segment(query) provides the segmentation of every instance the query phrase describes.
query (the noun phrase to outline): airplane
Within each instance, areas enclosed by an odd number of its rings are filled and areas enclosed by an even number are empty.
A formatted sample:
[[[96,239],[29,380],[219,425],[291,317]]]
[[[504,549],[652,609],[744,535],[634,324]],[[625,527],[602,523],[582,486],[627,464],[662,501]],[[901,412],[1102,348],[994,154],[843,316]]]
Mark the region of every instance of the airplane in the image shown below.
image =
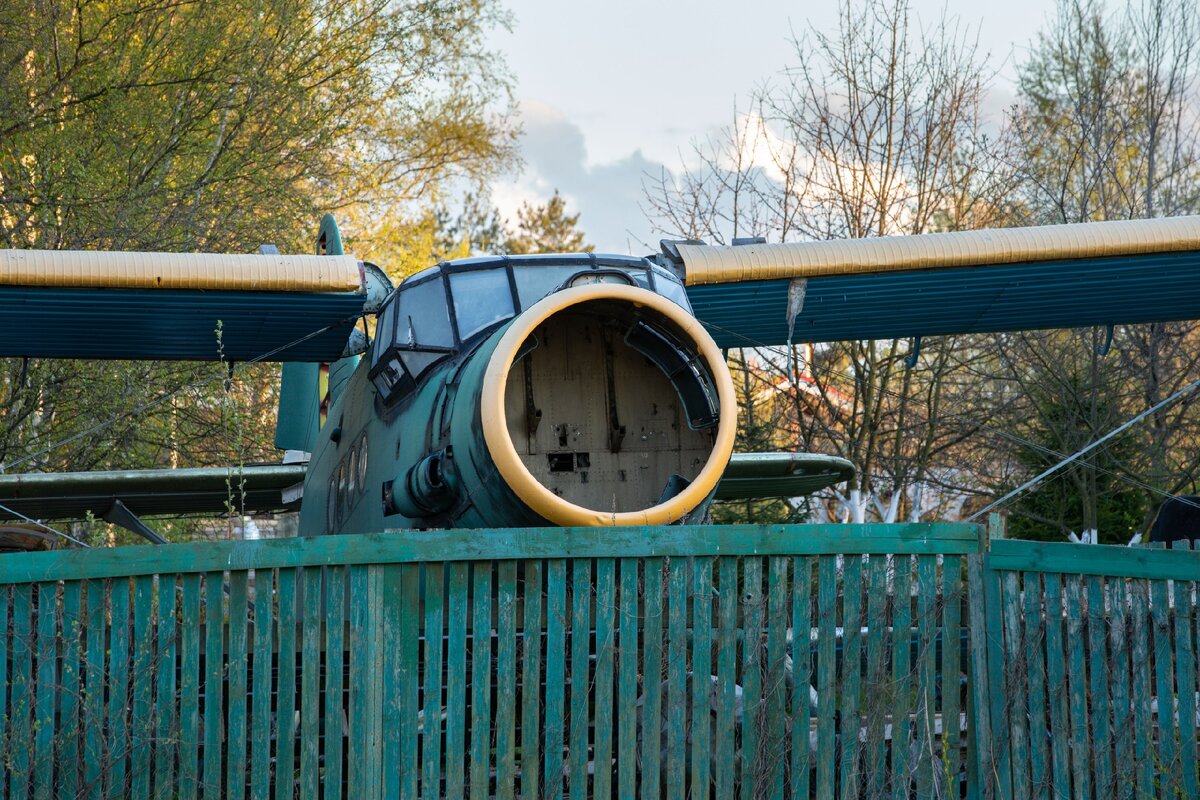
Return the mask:
[[[783,244],[743,238],[727,246],[664,239],[660,253],[645,257],[587,254],[484,256],[443,262],[392,285],[380,268],[345,254],[335,221],[326,215],[318,232],[317,256],[282,256],[269,246],[252,255],[0,251],[1,356],[213,359],[213,328],[221,321],[223,356],[233,361],[284,361],[276,447],[309,455],[303,464],[48,475],[0,475],[0,513],[27,523],[92,513],[155,540],[140,515],[227,510],[230,482],[244,483],[246,511],[298,508],[300,536],[407,529],[696,523],[704,520],[714,499],[803,495],[854,477],[854,465],[833,456],[799,453],[733,454],[738,408],[722,349],[871,338],[912,338],[914,363],[922,336],[1094,325],[1114,325],[1200,318],[1200,216]],[[367,315],[377,319],[373,341],[354,326]]]

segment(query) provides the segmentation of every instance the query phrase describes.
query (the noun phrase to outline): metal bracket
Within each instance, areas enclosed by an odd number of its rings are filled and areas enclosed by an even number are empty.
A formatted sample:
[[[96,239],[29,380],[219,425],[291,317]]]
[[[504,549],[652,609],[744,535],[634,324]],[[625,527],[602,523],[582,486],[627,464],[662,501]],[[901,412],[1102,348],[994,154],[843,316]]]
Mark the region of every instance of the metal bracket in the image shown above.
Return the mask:
[[[916,366],[920,355],[921,339],[920,335],[913,338],[912,346],[909,353],[904,358],[904,364],[910,369]]]
[[[119,526],[136,534],[154,544],[168,544],[167,540],[148,526],[135,514],[118,499],[114,499],[112,504],[102,517],[106,521]]]
[[[1114,336],[1114,324],[1110,324],[1106,326],[1106,335],[1104,343],[1095,347],[1096,354],[1102,357],[1107,356],[1111,349]]]

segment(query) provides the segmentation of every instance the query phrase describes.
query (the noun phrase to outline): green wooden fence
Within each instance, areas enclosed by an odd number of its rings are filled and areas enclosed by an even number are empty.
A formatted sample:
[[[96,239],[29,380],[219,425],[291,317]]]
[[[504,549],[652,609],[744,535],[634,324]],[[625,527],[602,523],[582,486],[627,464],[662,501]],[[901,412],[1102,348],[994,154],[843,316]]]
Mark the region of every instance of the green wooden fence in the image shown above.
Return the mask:
[[[979,783],[968,724],[970,693],[965,632],[966,562],[981,553],[980,529],[965,524],[409,532],[236,543],[203,543],[0,557],[0,686],[4,686],[1,780],[8,797],[361,798],[388,797],[955,797]]]
[[[979,784],[985,798],[1200,798],[1197,746],[1200,622],[1197,585],[1200,580],[1200,552],[995,540],[986,558],[972,558],[972,644],[986,663],[986,679],[975,680],[974,691],[982,716],[976,728],[981,774],[990,777]]]

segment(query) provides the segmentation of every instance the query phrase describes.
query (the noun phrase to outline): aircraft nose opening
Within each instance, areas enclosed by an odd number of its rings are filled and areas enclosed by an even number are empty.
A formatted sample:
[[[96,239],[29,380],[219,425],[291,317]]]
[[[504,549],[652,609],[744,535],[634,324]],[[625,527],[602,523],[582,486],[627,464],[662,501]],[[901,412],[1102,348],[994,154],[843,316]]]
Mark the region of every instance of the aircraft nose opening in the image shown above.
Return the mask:
[[[626,286],[592,286],[564,291],[576,293],[569,300],[546,298],[560,306],[518,332],[519,345],[494,357],[507,359],[503,389],[504,431],[523,473],[555,498],[591,518],[589,524],[629,524],[628,516],[656,508],[664,519],[679,520],[705,499],[728,460],[736,411],[732,399],[732,382],[717,349],[690,316],[636,301],[652,294]],[[545,517],[561,524],[579,524],[576,516],[566,520],[553,509]]]

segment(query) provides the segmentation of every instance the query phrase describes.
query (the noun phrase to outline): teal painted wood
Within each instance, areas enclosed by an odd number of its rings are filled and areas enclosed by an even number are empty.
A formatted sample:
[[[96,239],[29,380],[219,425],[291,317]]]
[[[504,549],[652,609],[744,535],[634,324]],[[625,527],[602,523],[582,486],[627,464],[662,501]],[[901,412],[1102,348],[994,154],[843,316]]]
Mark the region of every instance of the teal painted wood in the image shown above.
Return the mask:
[[[761,738],[763,713],[762,698],[762,655],[765,608],[765,594],[763,590],[762,559],[758,557],[745,557],[742,563],[743,574],[742,599],[743,628],[742,667],[743,709],[741,721],[743,769],[740,776],[739,795],[744,800],[756,797],[760,791],[766,769],[766,760]]]
[[[1109,615],[1108,630],[1110,641],[1111,667],[1110,671],[1114,734],[1114,747],[1117,758],[1117,775],[1115,796],[1121,800],[1133,797],[1134,772],[1133,747],[1133,713],[1131,704],[1129,643],[1126,624],[1128,613],[1128,595],[1126,582],[1122,579],[1108,581]]]
[[[325,636],[324,649],[326,662],[324,688],[324,717],[325,723],[323,784],[325,800],[338,800],[342,797],[344,728],[345,606],[347,588],[345,568],[336,566],[325,569]],[[265,573],[267,583],[266,618],[268,625],[264,639],[266,652],[262,661],[256,660],[256,666],[262,664],[266,673],[266,682],[270,681],[270,571]],[[269,682],[266,694],[266,721],[269,726]]]
[[[1046,663],[1045,659],[1041,577],[1039,573],[1023,573],[1024,594],[1023,598],[1025,643],[1025,661],[1028,677],[1029,725],[1029,775],[1032,797],[1044,798],[1049,796],[1049,754],[1047,737],[1046,692]]]
[[[812,687],[812,632],[813,558],[792,558],[792,744],[791,781],[792,797],[807,798],[812,766],[811,739],[812,704],[809,693]]]
[[[297,682],[296,670],[297,666],[297,569],[279,569],[277,576],[278,611],[277,620],[278,652],[277,660],[275,772],[274,777],[275,800],[293,800],[295,784],[295,706]],[[366,568],[359,568],[362,578],[366,578]],[[352,669],[355,651],[362,652],[357,646],[352,652]],[[355,742],[359,748],[365,747],[365,742]],[[365,580],[361,586],[365,600]],[[355,777],[351,771],[351,781]]]
[[[459,530],[422,531],[418,537],[402,531],[350,535],[192,543],[19,554],[0,560],[0,584],[233,570],[442,561],[547,558],[650,557],[712,555],[804,555],[890,553],[963,554],[979,552],[980,526],[957,523],[907,523],[886,525],[866,524],[683,526],[657,526],[649,536],[645,527],[482,529],[465,538]]]
[[[969,639],[969,713],[967,793],[969,800],[992,800],[995,795],[995,785],[989,778],[981,777],[994,774],[994,755],[997,744],[991,738],[990,701],[987,695],[988,658],[987,638],[973,633]],[[975,633],[986,629],[985,575],[985,556],[968,556],[967,561],[967,598],[968,628]]]
[[[79,770],[81,762],[79,730],[81,694],[80,647],[85,620],[82,614],[82,584],[78,581],[68,581],[62,586],[61,687],[59,697],[59,738],[56,755],[58,779],[58,792],[60,797],[74,798],[79,796]],[[0,600],[0,622],[8,629],[5,610]],[[6,683],[4,675],[0,674],[0,687]],[[2,643],[0,644],[0,660],[4,659]],[[0,726],[0,741],[3,741],[3,730]],[[0,705],[4,700],[0,690]],[[6,593],[0,590],[0,598]]]
[[[1089,704],[1091,719],[1090,747],[1094,766],[1096,795],[1110,797],[1115,789],[1112,785],[1113,763],[1111,724],[1110,720],[1112,708],[1109,692],[1108,657],[1106,642],[1107,615],[1105,608],[1105,595],[1104,578],[1089,575],[1086,579],[1088,646]]]
[[[274,571],[258,569],[254,574],[253,669],[251,684],[251,736],[250,795],[253,800],[269,800],[271,774],[272,688],[274,629]]]
[[[158,800],[168,800],[174,796],[177,789],[175,779],[175,760],[179,735],[178,712],[176,701],[176,672],[178,661],[177,628],[177,579],[175,575],[165,575],[158,578],[158,608],[156,636],[156,675],[154,771],[154,797]]]
[[[1055,797],[1069,797],[1071,782],[1069,740],[1069,721],[1065,639],[1063,623],[1062,577],[1057,574],[1047,574],[1043,576],[1046,622],[1046,654],[1050,729],[1053,733],[1051,741],[1051,767],[1053,792]]]
[[[58,692],[57,649],[58,608],[56,584],[39,584],[37,588],[38,611],[36,617],[37,637],[36,641],[37,661],[36,682],[34,686],[34,719],[32,779],[35,800],[50,799],[54,791],[54,764],[55,718]]]
[[[687,626],[688,584],[687,561],[681,558],[672,558],[668,566],[668,624],[666,672],[667,676],[666,738],[666,797],[670,800],[683,800],[687,789],[686,737],[688,712],[687,689]]]
[[[1148,608],[1148,583],[1143,580],[1135,580],[1130,582],[1131,606],[1131,629],[1133,633],[1131,682],[1133,699],[1134,758],[1136,767],[1136,784],[1135,797],[1154,797],[1156,792],[1157,756],[1154,752],[1151,723],[1151,688],[1149,630],[1151,624]]]
[[[300,784],[301,788],[320,785],[320,752],[321,624],[322,579],[320,567],[307,567],[300,573],[301,620],[300,711]]]
[[[506,559],[497,565],[497,640],[496,677],[498,683],[496,717],[496,794],[497,800],[512,800],[515,790],[517,741],[515,728],[517,697],[514,690],[517,673],[517,563]],[[426,658],[426,670],[431,669]],[[610,679],[611,683],[611,659],[610,655]],[[611,592],[611,571],[609,587]]]
[[[108,755],[106,780],[109,798],[125,798],[130,791],[127,784],[130,749],[128,720],[129,636],[130,588],[128,578],[112,581],[110,600],[111,617],[109,647],[109,692],[106,716],[108,728]]]
[[[465,793],[464,763],[467,755],[465,751],[466,689],[467,668],[466,659],[466,642],[468,565],[464,563],[453,563],[448,566],[449,571],[447,604],[448,626],[446,685],[446,734],[444,764],[447,797],[462,797]]]
[[[861,723],[859,708],[859,695],[861,678],[862,640],[861,633],[863,622],[861,617],[862,583],[862,557],[852,556],[844,560],[842,580],[842,631],[843,659],[841,673],[839,721],[841,747],[840,782],[840,796],[845,800],[857,797],[860,793],[860,768],[861,746],[859,738]]]
[[[1012,796],[1012,772],[1011,749],[1002,745],[1008,740],[1010,725],[1009,708],[1004,695],[1005,684],[1002,599],[1001,572],[992,569],[985,572],[984,595],[987,615],[985,628],[988,651],[988,694],[991,705],[989,716],[992,727],[991,739],[996,745],[994,767],[997,794],[1004,799]]]
[[[569,766],[569,797],[587,796],[589,752],[588,748],[589,728],[589,664],[591,652],[590,619],[590,607],[592,599],[591,565],[589,561],[577,559],[572,564],[570,659],[570,678],[568,684],[570,697]]]
[[[205,630],[203,654],[205,658],[204,684],[202,692],[204,728],[202,766],[202,794],[205,800],[215,800],[222,796],[222,761],[221,757],[225,724],[223,709],[224,671],[224,572],[210,572],[205,575],[205,597],[204,618]],[[116,584],[113,588],[114,619],[116,615]]]
[[[444,596],[446,574],[443,564],[432,563],[425,566],[425,589],[424,593],[425,613],[423,636],[424,688],[424,702],[422,714],[422,765],[421,788],[425,797],[441,797],[441,771],[442,751],[441,747],[443,700],[442,674],[444,662],[443,654],[445,637]]]
[[[552,559],[548,561],[546,579],[546,659],[544,708],[545,712],[543,766],[544,796],[551,798],[562,798],[563,781],[566,764],[563,757],[564,731],[565,649],[565,630],[567,614],[566,563],[564,559]]]
[[[543,586],[543,568],[540,559],[524,562],[522,676],[522,713],[520,737],[521,755],[521,787],[523,800],[537,800],[541,797],[540,788],[541,758],[540,716],[542,708],[540,683],[541,677],[541,648],[543,625],[542,608]],[[636,566],[633,582],[636,588]],[[623,586],[626,578],[623,571]]]
[[[918,591],[917,602],[918,676],[915,715],[917,750],[918,754],[916,781],[918,797],[930,797],[934,791],[934,759],[940,759],[940,751],[934,738],[936,723],[937,646],[936,642],[938,634],[936,560],[934,556],[917,556]]]
[[[384,770],[399,772],[400,798],[413,800],[417,797],[420,772],[418,754],[419,728],[420,649],[421,567],[416,564],[406,564],[400,567],[400,603],[395,607],[399,618],[399,641],[396,649],[399,655],[399,759],[394,766],[385,761]],[[384,693],[385,700],[389,696],[386,687]],[[388,726],[385,718],[385,731]]]
[[[641,742],[640,797],[656,800],[660,795],[661,773],[661,724],[657,721],[662,719],[662,642],[664,622],[663,596],[663,562],[661,558],[645,559],[643,601],[644,608],[643,647],[643,696]]]
[[[379,734],[381,756],[379,765],[380,775],[379,795],[390,800],[400,797],[401,775],[406,766],[401,759],[401,740],[404,736],[401,708],[401,676],[402,650],[407,645],[401,641],[401,623],[404,588],[404,577],[401,571],[409,565],[389,565],[378,567],[378,597],[373,606],[377,611],[375,617],[379,653],[378,666],[379,689],[378,700],[381,708]]]
[[[11,647],[12,653],[9,713],[10,743],[28,743],[32,737],[32,725],[31,721],[33,685],[34,681],[33,670],[34,627],[32,617],[33,585],[23,585],[14,588]],[[14,747],[9,759],[9,798],[22,798],[28,796],[31,779],[31,753],[29,747]]]
[[[610,558],[596,560],[595,599],[595,671],[594,684],[595,702],[593,740],[593,761],[595,765],[592,795],[596,797],[611,797],[613,726],[612,708],[615,632],[614,624],[615,602],[615,560]],[[501,667],[497,674],[505,674]]]
[[[474,565],[472,629],[472,669],[470,781],[472,799],[481,800],[490,796],[489,777],[491,769],[490,758],[492,748],[491,727],[491,682],[494,671],[491,646],[492,568],[489,562],[478,562]]]
[[[1193,645],[1192,628],[1193,593],[1196,587],[1193,583],[1175,581],[1174,586],[1175,660],[1177,684],[1177,696],[1182,780],[1181,791],[1185,797],[1200,797],[1200,784],[1197,780],[1196,725],[1196,673],[1195,666],[1196,652]]]
[[[200,733],[199,698],[201,678],[199,656],[201,648],[201,595],[200,574],[190,574],[181,576],[180,627],[180,682],[179,791],[180,797],[191,800],[197,796],[199,787],[198,750]],[[93,631],[89,629],[89,642]]]
[[[1182,551],[1143,547],[1129,547],[1110,545],[1090,545],[1084,548],[1072,543],[1007,540],[994,542],[990,554],[992,569],[1050,572],[1069,574],[1190,581],[1200,580],[1200,551]]]
[[[131,727],[131,796],[139,800],[150,797],[150,792],[152,736],[152,689],[155,666],[154,661],[152,628],[154,612],[153,603],[153,576],[140,576],[134,579],[133,612],[133,639]]]
[[[878,703],[890,682],[890,669],[886,658],[888,641],[885,637],[887,633],[888,569],[886,557],[872,555],[868,563],[867,574],[867,592],[866,683],[865,703]],[[866,774],[864,789],[868,798],[883,797],[886,778],[886,754],[885,725],[888,719],[880,706],[874,713],[867,712],[865,742],[863,756]],[[807,688],[797,683],[797,694]]]
[[[818,797],[831,798],[835,796],[835,761],[831,754],[836,752],[835,726],[836,680],[837,576],[837,560],[831,556],[818,558],[817,647],[817,689],[818,693],[817,726],[816,792]]]
[[[946,785],[951,788],[951,796],[958,797],[962,747],[960,722],[961,716],[960,678],[962,671],[960,642],[962,637],[961,614],[963,590],[962,556],[946,556],[943,562],[942,593],[943,604],[942,615],[942,661],[940,667],[942,691],[941,706],[943,747],[943,777]],[[879,618],[871,617],[871,625]]]
[[[787,678],[785,670],[786,640],[791,605],[788,587],[789,560],[782,557],[768,558],[767,628],[767,658],[765,666],[764,702],[766,706],[767,760],[766,797],[783,799],[788,733],[785,723],[785,711],[787,707]],[[705,695],[697,693],[698,704]]]
[[[737,624],[739,598],[738,575],[738,560],[734,557],[722,557],[717,560],[719,586],[718,591],[717,712],[714,724],[714,798],[733,798],[737,775],[740,769],[735,750],[735,713]]]
[[[693,569],[693,604],[692,627],[693,632],[692,669],[693,674],[691,720],[692,740],[690,782],[691,796],[697,800],[708,800],[710,793],[712,748],[711,731],[713,683],[712,633],[713,607],[713,559],[706,557],[695,558]]]
[[[1065,577],[1069,707],[1072,774],[1076,790],[1084,797],[1090,797],[1093,778],[1089,740],[1089,718],[1087,696],[1085,647],[1083,621],[1082,579],[1077,575],[1069,575]]]
[[[1179,745],[1177,735],[1176,715],[1172,711],[1175,694],[1174,687],[1173,649],[1171,639],[1171,618],[1166,581],[1155,580],[1150,583],[1151,596],[1153,656],[1155,667],[1155,695],[1158,700],[1158,712],[1155,718],[1158,750],[1156,775],[1160,784],[1172,793],[1179,791],[1183,782],[1179,762]]]
[[[617,747],[618,796],[623,798],[636,797],[637,785],[637,729],[639,605],[638,601],[639,581],[639,560],[630,558],[620,560],[619,653]]]
[[[1001,578],[1004,645],[1006,684],[1009,690],[1006,701],[1010,709],[1009,745],[1011,750],[1013,800],[1027,800],[1030,796],[1030,787],[1027,715],[1027,688],[1025,676],[1020,674],[1019,666],[1025,645],[1021,623],[1021,589],[1018,572],[1004,572]]]
[[[6,633],[0,637],[0,704],[8,712],[10,708],[8,662],[13,653],[13,642],[7,634],[10,629],[9,615],[11,587],[0,585],[0,629]],[[0,712],[0,747],[7,753],[9,713],[1,713]],[[0,759],[0,795],[8,785],[8,758]]]
[[[247,688],[248,681],[247,668],[249,656],[247,623],[249,618],[248,591],[248,574],[244,570],[229,573],[229,610],[227,628],[229,651],[226,685],[228,696],[225,754],[226,758],[226,797],[238,800],[245,797],[245,788],[247,779],[248,713]]]
[[[892,683],[894,694],[893,701],[891,755],[891,771],[894,799],[910,797],[911,779],[909,760],[913,689],[910,658],[910,648],[904,644],[910,640],[912,622],[911,596],[912,562],[908,556],[897,556],[894,560],[892,628],[893,634]],[[819,743],[818,753],[825,752]],[[818,760],[818,776],[820,773],[820,760]],[[825,723],[823,714],[819,724]],[[826,638],[822,630],[822,639]],[[826,706],[822,699],[821,706]]]

